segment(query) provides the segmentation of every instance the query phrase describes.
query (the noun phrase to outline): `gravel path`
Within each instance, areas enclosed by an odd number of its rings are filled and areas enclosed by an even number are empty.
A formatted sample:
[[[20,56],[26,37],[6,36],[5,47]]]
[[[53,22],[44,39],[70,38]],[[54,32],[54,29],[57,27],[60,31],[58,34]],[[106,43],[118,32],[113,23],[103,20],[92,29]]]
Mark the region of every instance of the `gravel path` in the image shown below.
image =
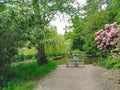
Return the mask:
[[[70,67],[68,68],[64,66],[66,65],[60,65],[55,71],[51,73],[46,77],[42,79],[40,79],[40,82],[39,80],[37,87],[33,90],[120,90],[120,84],[117,84],[117,82],[116,78],[120,78],[120,76],[119,72],[116,74],[115,75],[113,71],[112,71],[101,68],[101,67],[89,65],[85,65],[85,67]],[[109,80],[112,75],[112,80]]]

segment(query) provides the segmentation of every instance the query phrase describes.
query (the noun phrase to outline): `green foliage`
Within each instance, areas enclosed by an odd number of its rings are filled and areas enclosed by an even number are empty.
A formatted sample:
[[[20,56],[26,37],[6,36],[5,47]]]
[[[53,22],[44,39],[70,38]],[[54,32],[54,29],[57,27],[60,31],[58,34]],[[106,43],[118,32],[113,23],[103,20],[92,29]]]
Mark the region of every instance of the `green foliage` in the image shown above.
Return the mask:
[[[0,48],[0,75],[3,79],[4,80],[0,85],[0,90],[2,86],[5,82],[6,82],[12,78],[10,77],[12,72],[9,72],[10,65],[13,60],[14,62],[14,57],[17,53],[18,47],[22,47],[24,45],[24,41],[25,42],[27,37],[26,36],[27,29],[24,29],[29,25],[26,22],[27,18],[28,20],[29,18],[30,17],[26,18],[27,17],[28,11],[23,11],[19,12],[21,8],[21,7],[17,6],[17,5],[13,7],[7,7],[6,4],[3,12],[0,12],[0,43],[1,41]],[[23,14],[26,13],[27,13],[27,14]],[[19,7],[19,9],[17,8]]]
[[[20,54],[28,55],[37,54],[37,52],[36,48],[32,46],[29,48],[26,47],[27,45],[24,47],[19,49],[19,53],[17,54],[22,55]]]
[[[28,82],[24,82],[19,85],[15,86],[14,90],[31,90],[36,86],[37,82],[35,81],[30,81]]]
[[[50,55],[54,54],[58,54],[60,52],[67,52],[70,48],[71,41],[69,40],[65,40],[63,36],[59,34],[57,34],[56,29],[55,27],[49,27],[49,33],[47,35],[47,39],[48,37],[50,41],[46,44],[45,45],[45,50],[47,55],[46,55],[47,57],[49,53],[49,55],[52,54]],[[64,48],[65,47],[67,48]]]
[[[120,70],[120,61],[116,63],[113,68],[113,69],[117,70],[116,69]]]
[[[66,45],[62,48],[66,51],[64,52],[67,52],[71,51],[72,43],[72,39],[67,39],[67,41],[66,39],[64,45]],[[64,47],[65,47],[65,48],[64,49]]]
[[[74,16],[76,17],[72,18],[72,24],[73,22],[72,28],[73,26],[73,32],[77,34],[78,32],[78,34],[82,34],[83,28],[84,26],[83,21],[84,23],[84,19],[83,19],[78,16]]]
[[[82,31],[83,38],[85,43],[84,45],[84,49],[86,52],[87,53],[91,53],[95,55],[102,56],[106,56],[106,58],[108,54],[109,55],[107,51],[107,53],[103,53],[98,50],[97,51],[96,45],[94,41],[95,33],[97,31],[101,28],[103,28],[104,24],[109,23],[113,23],[116,19],[116,21],[119,20],[119,13],[117,17],[116,17],[118,10],[112,8],[107,10],[102,10],[100,9],[100,5],[104,4],[102,3],[104,0],[99,1],[95,0],[90,0],[92,1],[88,2],[86,6],[84,7],[85,11],[86,14],[85,19],[83,23],[83,33]],[[109,5],[112,3],[110,0],[109,1],[105,1],[106,4]],[[83,37],[85,36],[87,36],[87,37]],[[93,8],[94,7],[96,8]]]
[[[22,55],[15,55],[13,62],[19,61],[17,62],[21,61],[24,61],[25,55],[21,54]]]
[[[63,52],[47,52],[46,55],[47,57],[56,56],[64,56],[65,53]]]
[[[32,0],[32,5],[31,5],[32,7],[30,8],[33,8],[33,11],[35,15],[34,19],[35,18],[34,20],[33,18],[34,26],[30,29],[32,29],[32,35],[31,40],[30,40],[33,45],[38,49],[38,64],[43,64],[47,62],[47,60],[45,56],[46,56],[45,53],[45,48],[44,48],[46,41],[49,41],[49,38],[45,35],[48,35],[49,31],[47,28],[48,25],[52,19],[54,19],[55,14],[59,13],[58,12],[58,11],[64,13],[62,12],[69,14],[69,15],[73,15],[76,14],[76,10],[77,12],[76,8],[75,8],[70,4],[75,1],[73,0],[49,0],[45,1],[39,0]],[[57,50],[56,48],[56,44],[55,47],[56,51]]]
[[[72,53],[75,54],[85,54],[85,52],[83,51],[78,50],[80,49],[75,49],[77,50],[72,50]]]
[[[115,9],[113,10],[118,9],[120,8],[120,4],[119,0],[111,0],[111,4],[110,2],[108,10],[109,9]]]
[[[119,18],[120,12],[119,7],[120,9],[120,4],[119,0],[111,0],[110,4],[109,2],[108,10],[110,14],[109,17],[111,17],[111,21],[113,21],[109,23],[117,22],[120,23],[120,19]]]
[[[109,16],[109,12],[106,11],[97,12],[87,17],[86,17],[85,28],[84,28],[84,31],[86,33],[87,32],[87,35],[89,36],[89,35],[91,36],[93,32],[93,34],[100,29],[99,28],[103,28],[104,24],[108,23],[110,18]],[[90,35],[91,34],[91,35]]]
[[[39,66],[35,63],[37,62],[23,63],[16,66],[13,66],[10,70],[9,72],[12,72],[12,75],[8,77],[11,77],[11,81],[10,79],[7,84],[6,84],[4,89],[2,90],[15,90],[19,89],[18,90],[20,89],[21,90],[21,89],[26,90],[26,88],[29,89],[33,87],[34,86],[36,85],[34,83],[36,82],[32,82],[29,80],[31,80],[44,77],[46,75],[50,72],[52,71],[57,67],[55,62],[54,61],[50,61],[46,64],[41,66]],[[18,88],[16,89],[14,88]],[[28,82],[25,82],[26,81]]]
[[[65,40],[73,39],[73,37],[74,33],[72,32],[66,32],[64,36]]]
[[[0,3],[0,10],[1,12],[5,10],[6,6],[2,3]]]
[[[99,65],[100,65],[108,69],[120,69],[120,62],[119,58],[115,58],[117,59],[113,59],[102,61],[104,60],[100,61],[99,60]]]
[[[38,55],[36,54],[29,54],[27,55],[21,54],[19,55],[15,55],[14,60],[13,58],[13,62],[18,62],[26,60],[35,59],[37,59]]]
[[[36,65],[36,63],[35,62],[31,63],[21,64],[17,66],[13,67],[12,66],[12,71],[16,73],[16,78],[19,78],[23,80],[27,79],[31,79],[37,77],[42,77],[46,75],[46,73],[50,72],[52,69],[56,68],[56,66],[54,62],[50,61],[49,63],[41,66]]]
[[[106,62],[105,67],[109,69],[113,68],[116,63],[117,65],[117,61],[115,60],[109,60],[107,61]]]
[[[116,20],[119,24],[120,22],[120,9],[117,9],[115,17],[115,22]]]
[[[98,11],[99,3],[97,0],[93,0],[89,2],[88,1],[87,5],[86,5],[82,8],[85,10],[85,14],[86,14],[88,15],[93,14],[97,11]]]
[[[84,41],[78,37],[79,38],[74,38],[73,43],[71,48],[73,49],[71,50],[80,49],[78,50],[83,50]]]
[[[18,55],[15,55],[13,61],[14,62],[16,62],[17,60],[17,62],[31,59],[37,59],[37,57],[38,57],[36,48],[33,47],[29,48],[24,48],[26,47],[18,49]]]
[[[72,39],[73,40],[71,49],[74,50],[76,49],[83,50],[83,48],[84,40],[82,39],[83,37],[82,38],[83,28],[84,27],[83,22],[84,20],[83,19],[78,17],[79,16],[75,16],[72,20],[73,26],[72,24],[73,31],[73,35],[72,33],[71,38],[69,35],[69,39]],[[68,36],[68,35],[67,34],[67,36]]]
[[[109,16],[109,12],[105,11],[99,11],[101,12],[97,12],[85,18],[86,20],[84,24],[85,27],[84,28],[83,36],[84,35],[88,37],[84,37],[85,44],[84,45],[84,51],[85,49],[86,53],[90,53],[95,55],[99,55],[103,53],[99,53],[100,51],[96,48],[97,46],[94,40],[95,36],[95,32],[97,31],[105,25],[103,24],[107,24],[105,23],[109,22],[110,18]]]
[[[86,40],[86,42],[83,47],[85,52],[88,54],[92,54],[96,55],[97,50],[96,45],[96,43],[92,40],[90,40],[90,38]]]

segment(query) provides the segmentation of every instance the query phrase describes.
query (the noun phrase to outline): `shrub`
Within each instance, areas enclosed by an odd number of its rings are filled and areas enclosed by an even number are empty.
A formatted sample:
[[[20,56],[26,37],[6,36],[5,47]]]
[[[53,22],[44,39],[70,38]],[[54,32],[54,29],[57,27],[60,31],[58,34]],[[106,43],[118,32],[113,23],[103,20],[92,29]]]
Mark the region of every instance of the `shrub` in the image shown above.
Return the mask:
[[[104,60],[100,61],[99,60],[99,65],[108,69],[120,69],[120,62],[119,58],[115,58],[115,59],[106,60],[102,61]]]
[[[46,55],[47,57],[56,56],[64,56],[65,53],[63,52],[47,52]]]
[[[13,60],[13,62],[19,61],[17,62],[22,61],[32,59],[36,59],[38,55],[36,54],[32,54],[28,55],[20,54],[21,55],[16,55]]]
[[[97,47],[98,49],[105,53],[108,52],[112,54],[112,56],[110,57],[114,58],[118,58],[120,53],[119,50],[120,52],[120,43],[119,38],[120,40],[119,36],[120,38],[120,26],[119,28],[116,22],[112,24],[105,24],[105,26],[104,30],[102,29],[95,33],[96,35],[95,40],[98,46]]]
[[[117,62],[115,59],[110,60],[106,61],[105,67],[108,69],[110,69],[114,67],[115,64],[116,66]]]
[[[55,69],[57,66],[55,62],[56,61],[51,61],[51,59],[48,63],[40,66],[36,64],[36,62],[23,63],[16,66],[12,66],[14,67],[10,68],[10,71],[8,71],[13,73],[7,78],[7,82],[4,83],[4,87],[6,87],[2,90],[15,90],[14,88],[18,85],[22,83],[24,83],[24,81],[29,81],[37,78],[41,78],[43,77]],[[10,78],[12,79],[9,79]]]

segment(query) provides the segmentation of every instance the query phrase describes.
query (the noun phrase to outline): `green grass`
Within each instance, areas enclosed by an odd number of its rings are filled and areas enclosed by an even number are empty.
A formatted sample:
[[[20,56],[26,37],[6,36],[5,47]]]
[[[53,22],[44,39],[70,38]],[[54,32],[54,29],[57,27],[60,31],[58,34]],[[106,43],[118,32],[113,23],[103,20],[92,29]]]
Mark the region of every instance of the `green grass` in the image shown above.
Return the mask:
[[[13,89],[15,90],[31,90],[37,85],[37,81],[31,81],[27,82],[24,82],[18,85]]]
[[[47,64],[41,65],[42,66],[37,65],[35,61],[27,63],[22,63],[16,66],[14,66],[11,68],[11,72],[13,72],[13,75],[10,77],[12,77],[11,81],[8,82],[6,86],[3,90],[30,90],[36,86],[37,81],[38,77],[39,79],[44,77],[45,76],[49,73],[53,71],[57,66],[55,62],[56,61],[50,60]]]
[[[83,51],[77,50],[73,50],[72,53],[75,54],[87,54]]]
[[[42,76],[47,75],[45,74],[51,71],[51,69],[52,69],[56,67],[55,64],[56,63],[50,62],[47,64],[40,66],[36,65],[36,62],[31,62],[33,63],[29,63],[19,64],[19,65],[12,68],[12,69],[16,74],[17,78],[24,79],[28,79],[38,77],[44,77]]]

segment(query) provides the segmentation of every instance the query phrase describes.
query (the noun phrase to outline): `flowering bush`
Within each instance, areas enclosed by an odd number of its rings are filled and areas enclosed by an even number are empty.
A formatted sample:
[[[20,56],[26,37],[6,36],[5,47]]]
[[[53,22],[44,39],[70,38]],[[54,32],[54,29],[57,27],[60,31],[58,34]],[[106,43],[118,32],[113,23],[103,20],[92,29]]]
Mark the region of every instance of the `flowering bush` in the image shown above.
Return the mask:
[[[120,26],[119,28],[116,22],[115,22],[111,24],[105,24],[104,29],[105,30],[102,29],[95,33],[96,35],[95,40],[98,45],[97,48],[102,51],[105,52],[108,50],[112,50],[110,51],[114,50],[113,51],[117,48],[120,47],[120,42],[119,44],[120,36]]]

